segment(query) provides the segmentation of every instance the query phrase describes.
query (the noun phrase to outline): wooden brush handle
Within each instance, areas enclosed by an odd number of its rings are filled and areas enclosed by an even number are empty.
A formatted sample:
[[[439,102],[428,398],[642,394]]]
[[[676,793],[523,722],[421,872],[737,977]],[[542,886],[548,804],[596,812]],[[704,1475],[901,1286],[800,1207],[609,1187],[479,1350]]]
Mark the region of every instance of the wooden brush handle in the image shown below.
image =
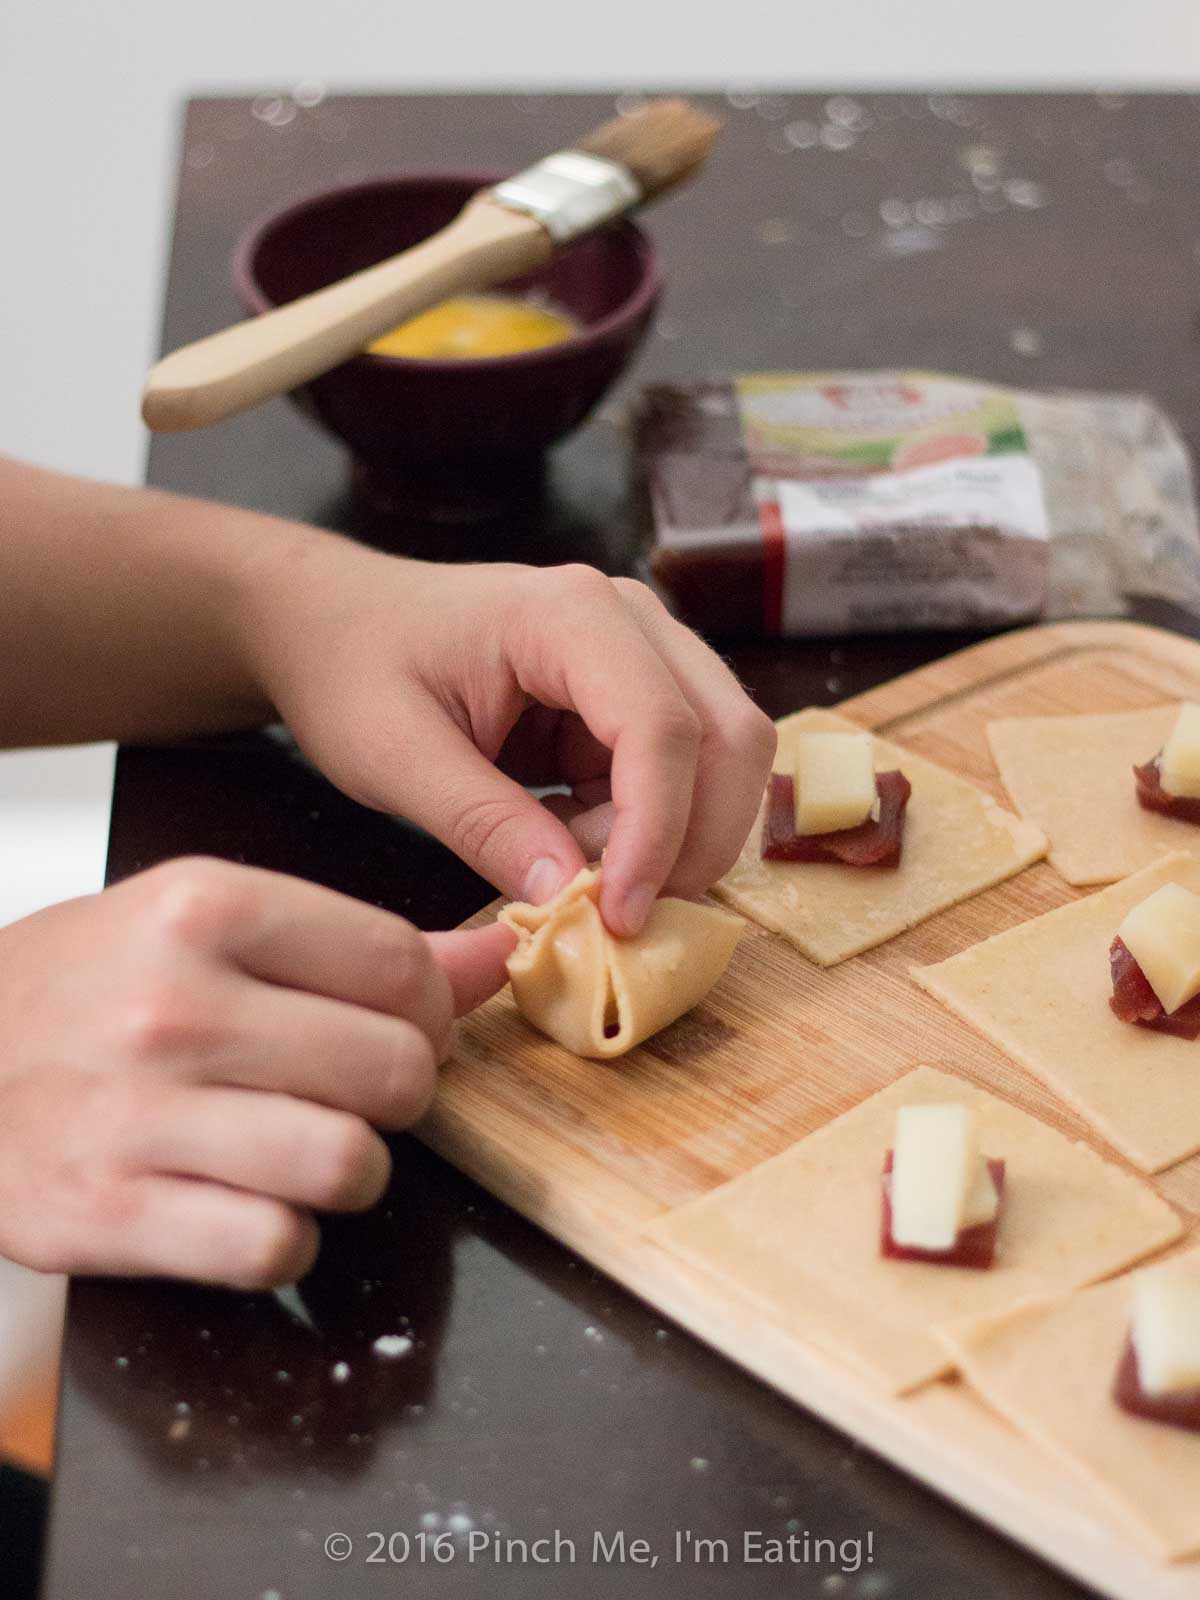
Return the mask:
[[[453,293],[485,288],[539,267],[554,249],[547,231],[534,219],[501,207],[483,194],[472,199],[451,225],[410,249],[318,291],[181,348],[164,358],[149,373],[143,394],[142,415],[149,428],[157,432],[185,431],[220,421],[301,384],[362,351],[371,340]]]

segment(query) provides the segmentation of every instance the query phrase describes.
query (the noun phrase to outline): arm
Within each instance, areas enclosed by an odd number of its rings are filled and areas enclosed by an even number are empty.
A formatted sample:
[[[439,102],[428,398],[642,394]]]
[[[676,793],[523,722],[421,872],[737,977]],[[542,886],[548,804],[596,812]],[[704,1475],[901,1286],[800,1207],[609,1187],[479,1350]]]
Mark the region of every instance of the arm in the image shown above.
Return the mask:
[[[157,739],[257,725],[269,715],[269,704],[250,673],[238,641],[248,572],[263,544],[281,536],[287,525],[271,518],[175,497],[72,479],[0,457],[0,746],[70,742],[101,738]]]
[[[539,569],[505,563],[445,566],[390,557],[312,528],[212,504],[72,480],[0,462],[0,744],[100,738],[151,739],[254,725],[278,710],[313,761],[354,799],[421,823],[508,895],[544,901],[607,846],[602,912],[614,933],[637,933],[657,893],[699,894],[730,868],[754,820],[774,751],[774,730],[716,655],[671,617],[643,585],[580,566]],[[524,784],[566,784],[572,793],[547,806],[532,799]]]

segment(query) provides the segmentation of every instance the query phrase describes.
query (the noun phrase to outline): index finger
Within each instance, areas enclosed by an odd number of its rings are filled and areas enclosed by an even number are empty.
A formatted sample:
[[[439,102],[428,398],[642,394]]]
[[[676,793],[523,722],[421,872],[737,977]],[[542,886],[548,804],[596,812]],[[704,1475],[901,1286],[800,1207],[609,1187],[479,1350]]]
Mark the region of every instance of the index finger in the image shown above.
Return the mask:
[[[607,926],[620,936],[636,933],[675,863],[686,836],[702,735],[700,722],[670,670],[629,613],[612,581],[586,567],[569,581],[566,601],[548,616],[543,605],[531,634],[538,646],[533,663],[513,662],[521,687],[545,703],[577,712],[596,739],[611,751],[611,790],[615,816],[604,861],[601,910]]]
[[[734,865],[755,822],[775,754],[778,733],[773,723],[754,705],[730,669],[702,639],[671,616],[648,588],[631,580],[615,580],[637,620],[698,711],[704,731],[688,833],[669,880],[666,891],[690,897],[704,892]]]

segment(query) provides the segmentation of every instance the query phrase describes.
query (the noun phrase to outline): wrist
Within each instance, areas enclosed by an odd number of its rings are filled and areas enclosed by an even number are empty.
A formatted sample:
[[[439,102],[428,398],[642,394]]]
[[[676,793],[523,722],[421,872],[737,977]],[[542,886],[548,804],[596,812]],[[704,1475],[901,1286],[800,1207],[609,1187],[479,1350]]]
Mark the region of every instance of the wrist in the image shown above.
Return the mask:
[[[245,553],[238,570],[236,602],[231,609],[236,635],[236,649],[247,673],[265,699],[279,712],[291,709],[292,692],[316,657],[327,659],[341,644],[359,636],[368,623],[373,601],[386,594],[391,604],[396,597],[395,576],[400,567],[419,571],[424,564],[382,554],[343,536],[308,525],[256,516],[254,528],[246,528]]]
[[[238,530],[237,548],[229,564],[231,595],[227,614],[231,632],[231,648],[248,683],[273,711],[277,708],[281,688],[317,622],[323,597],[328,609],[332,568],[345,543],[340,537],[312,527],[266,516],[252,515]]]

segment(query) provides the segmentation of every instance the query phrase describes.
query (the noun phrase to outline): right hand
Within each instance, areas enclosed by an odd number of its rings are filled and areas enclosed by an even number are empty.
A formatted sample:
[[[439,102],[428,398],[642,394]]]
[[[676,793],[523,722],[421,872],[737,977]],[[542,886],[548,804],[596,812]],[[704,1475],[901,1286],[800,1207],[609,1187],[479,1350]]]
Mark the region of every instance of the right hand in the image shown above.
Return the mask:
[[[390,1178],[390,1153],[375,1129],[398,1130],[419,1118],[432,1096],[437,1066],[451,1046],[454,1018],[502,986],[513,936],[501,926],[426,936],[397,916],[296,879],[213,860],[189,858],[152,869],[96,896],[57,905],[0,931],[0,1252],[43,1271],[173,1275],[249,1289],[293,1282],[312,1266],[320,1241],[312,1210],[363,1210],[379,1199]]]
[[[286,529],[261,548],[241,611],[247,672],[321,771],[359,803],[418,822],[506,895],[545,902],[604,850],[600,908],[609,930],[623,937],[640,932],[656,895],[698,896],[732,868],[755,821],[776,748],[776,728],[749,699],[728,667],[700,638],[673,618],[645,585],[579,565],[540,569],[506,563],[439,565],[386,556],[310,530]],[[524,787],[562,784],[572,791],[540,803]]]

